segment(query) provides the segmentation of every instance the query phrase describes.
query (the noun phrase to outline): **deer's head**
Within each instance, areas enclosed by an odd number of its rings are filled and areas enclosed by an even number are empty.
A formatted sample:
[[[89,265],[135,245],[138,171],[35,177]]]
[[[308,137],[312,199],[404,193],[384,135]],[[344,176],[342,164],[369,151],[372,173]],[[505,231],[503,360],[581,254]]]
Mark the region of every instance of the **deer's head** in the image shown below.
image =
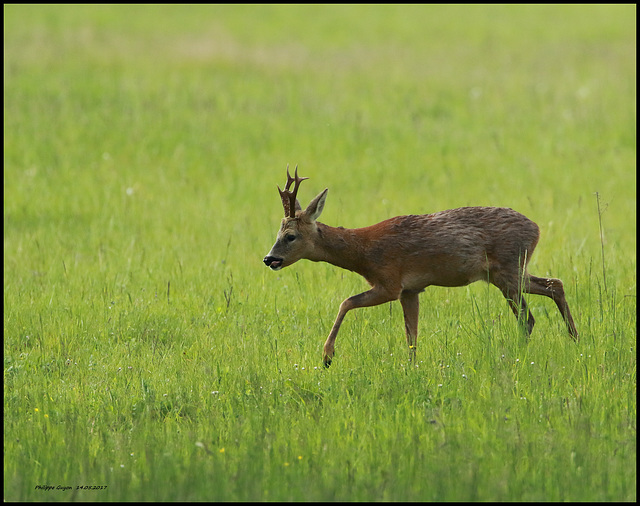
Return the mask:
[[[287,182],[284,191],[278,187],[285,214],[277,235],[276,241],[271,250],[262,261],[273,270],[277,270],[292,264],[301,259],[313,257],[315,239],[318,233],[316,222],[323,210],[328,189],[326,189],[313,199],[304,211],[296,197],[301,181],[309,178],[298,177],[296,165],[295,177],[291,177],[287,166]],[[292,192],[290,188],[292,183],[295,183]]]

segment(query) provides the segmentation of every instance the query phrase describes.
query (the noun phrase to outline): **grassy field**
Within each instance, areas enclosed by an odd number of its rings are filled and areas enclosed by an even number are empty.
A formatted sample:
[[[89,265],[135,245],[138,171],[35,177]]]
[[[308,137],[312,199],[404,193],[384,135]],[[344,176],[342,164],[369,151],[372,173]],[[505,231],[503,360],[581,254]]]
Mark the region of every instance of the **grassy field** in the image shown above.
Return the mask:
[[[326,500],[636,501],[636,6],[6,6],[4,10],[4,497],[5,501]],[[298,194],[304,205],[325,187],[331,188],[321,221],[334,226],[362,227],[399,214],[426,213],[466,205],[512,206],[540,224],[541,240],[529,266],[532,274],[562,278],[582,341],[573,344],[551,299],[528,296],[537,325],[527,341],[497,288],[479,282],[464,288],[430,288],[422,295],[417,363],[409,364],[399,303],[350,312],[341,328],[331,369],[322,368],[322,347],[342,300],[368,287],[358,275],[327,265],[304,261],[274,274],[261,263],[274,240],[283,211],[275,184],[283,185],[288,162],[308,178]]]

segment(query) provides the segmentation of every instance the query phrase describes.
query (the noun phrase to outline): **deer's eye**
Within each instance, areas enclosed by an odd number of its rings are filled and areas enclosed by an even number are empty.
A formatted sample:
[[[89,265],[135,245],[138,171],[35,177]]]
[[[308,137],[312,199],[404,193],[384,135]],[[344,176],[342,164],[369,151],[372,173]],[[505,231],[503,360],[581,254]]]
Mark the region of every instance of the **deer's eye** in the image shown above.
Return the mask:
[[[297,237],[293,234],[289,234],[285,236],[287,242],[293,242],[296,238]]]

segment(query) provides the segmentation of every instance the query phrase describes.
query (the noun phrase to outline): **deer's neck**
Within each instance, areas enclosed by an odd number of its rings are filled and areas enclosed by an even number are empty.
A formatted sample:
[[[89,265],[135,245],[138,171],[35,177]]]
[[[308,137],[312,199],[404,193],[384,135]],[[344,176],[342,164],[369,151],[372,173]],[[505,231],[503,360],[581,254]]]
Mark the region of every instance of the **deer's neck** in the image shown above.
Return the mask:
[[[356,272],[367,277],[366,253],[367,243],[366,237],[362,234],[360,229],[347,229],[340,227],[333,227],[317,222],[317,234],[314,253],[308,258],[313,261],[324,261],[336,266]]]

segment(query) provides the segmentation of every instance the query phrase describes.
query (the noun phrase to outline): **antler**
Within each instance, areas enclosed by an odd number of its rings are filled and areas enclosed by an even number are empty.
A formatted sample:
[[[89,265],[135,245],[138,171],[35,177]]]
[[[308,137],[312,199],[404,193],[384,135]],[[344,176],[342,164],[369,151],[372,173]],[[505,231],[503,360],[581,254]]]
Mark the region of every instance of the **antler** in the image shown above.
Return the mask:
[[[291,177],[289,173],[289,167],[287,164],[287,181],[284,192],[278,186],[285,213],[285,217],[289,217],[294,218],[296,209],[296,197],[301,181],[308,179],[307,177],[298,177],[297,172],[297,164],[295,170],[295,177]],[[289,191],[290,185],[295,182],[293,191]]]

